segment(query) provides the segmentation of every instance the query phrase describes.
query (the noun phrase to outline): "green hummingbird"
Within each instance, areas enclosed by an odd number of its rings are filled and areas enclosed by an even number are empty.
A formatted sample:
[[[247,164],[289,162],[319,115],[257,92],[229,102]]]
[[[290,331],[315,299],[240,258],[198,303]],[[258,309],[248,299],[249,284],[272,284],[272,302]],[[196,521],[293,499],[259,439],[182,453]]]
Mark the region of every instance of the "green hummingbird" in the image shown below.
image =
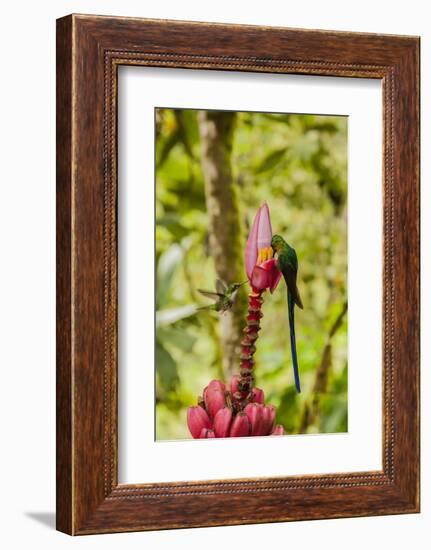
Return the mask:
[[[284,278],[287,286],[288,312],[290,335],[291,349],[296,391],[300,393],[300,384],[296,345],[294,318],[294,311],[295,303],[300,309],[304,309],[297,286],[297,282],[298,262],[296,252],[279,234],[272,237],[271,245],[275,254],[277,254],[277,266]]]
[[[223,313],[230,310],[234,303],[239,288],[247,282],[247,281],[240,283],[233,283],[228,285],[219,279],[217,279],[215,284],[216,288],[216,291],[211,291],[199,289],[197,290],[204,296],[215,300],[215,303],[208,306],[197,308],[200,310],[212,310]]]

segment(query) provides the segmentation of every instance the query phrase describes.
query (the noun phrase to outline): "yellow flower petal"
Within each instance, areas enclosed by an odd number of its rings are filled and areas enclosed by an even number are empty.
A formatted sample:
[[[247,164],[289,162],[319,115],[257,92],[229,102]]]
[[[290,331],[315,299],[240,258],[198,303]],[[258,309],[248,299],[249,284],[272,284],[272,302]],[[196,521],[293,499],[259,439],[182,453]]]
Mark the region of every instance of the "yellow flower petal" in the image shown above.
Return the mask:
[[[273,251],[272,247],[266,247],[268,248],[263,248],[258,250],[258,254],[257,265],[260,265],[264,262],[272,258],[273,256]]]

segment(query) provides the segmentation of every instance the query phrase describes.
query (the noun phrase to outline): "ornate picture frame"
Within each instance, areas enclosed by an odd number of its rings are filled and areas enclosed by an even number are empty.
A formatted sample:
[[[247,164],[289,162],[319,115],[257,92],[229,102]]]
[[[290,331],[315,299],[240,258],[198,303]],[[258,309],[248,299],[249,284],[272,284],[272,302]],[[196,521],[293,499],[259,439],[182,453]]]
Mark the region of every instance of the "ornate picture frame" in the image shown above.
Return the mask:
[[[57,20],[57,529],[72,535],[84,534],[407,513],[419,512],[419,41],[417,37],[108,17],[71,15]],[[383,91],[383,353],[383,410],[382,471],[305,475],[271,478],[149,483],[134,485],[118,484],[117,287],[117,74],[120,65],[245,72],[270,73],[380,79]]]

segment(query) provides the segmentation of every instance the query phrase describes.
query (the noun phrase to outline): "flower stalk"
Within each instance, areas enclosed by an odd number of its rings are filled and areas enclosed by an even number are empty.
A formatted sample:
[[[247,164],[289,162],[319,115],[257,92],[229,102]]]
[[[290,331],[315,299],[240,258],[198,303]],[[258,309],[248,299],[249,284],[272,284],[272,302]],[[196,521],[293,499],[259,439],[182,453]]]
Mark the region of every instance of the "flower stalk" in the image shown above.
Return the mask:
[[[246,326],[243,331],[244,336],[241,342],[240,373],[237,385],[237,389],[233,396],[241,411],[249,402],[254,401],[254,396],[253,392],[255,378],[254,380],[253,369],[255,362],[253,358],[256,348],[256,342],[258,338],[260,329],[260,320],[263,316],[262,309],[263,300],[262,295],[263,291],[253,290],[248,294],[248,308],[246,320]]]

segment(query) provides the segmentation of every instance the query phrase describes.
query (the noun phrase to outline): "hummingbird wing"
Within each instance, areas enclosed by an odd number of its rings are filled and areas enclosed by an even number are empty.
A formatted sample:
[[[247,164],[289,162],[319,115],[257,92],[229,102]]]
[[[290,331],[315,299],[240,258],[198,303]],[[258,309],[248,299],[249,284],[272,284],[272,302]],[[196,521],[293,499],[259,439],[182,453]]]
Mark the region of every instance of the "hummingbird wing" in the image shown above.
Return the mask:
[[[297,274],[298,268],[296,259],[296,255],[292,258],[293,262],[288,258],[284,255],[280,256],[280,254],[276,262],[278,267],[282,273],[289,291],[292,296],[294,302],[300,309],[304,309],[297,285]]]
[[[215,285],[217,293],[219,293],[223,295],[226,293],[227,287],[226,283],[219,279],[216,279]]]
[[[238,293],[238,289],[237,289],[231,294],[230,299],[230,301],[233,306],[233,302],[234,303]]]
[[[198,289],[198,292],[204,296],[214,300],[217,301],[221,298],[223,298],[224,295],[216,292],[206,290]]]
[[[288,289],[292,296],[295,304],[301,309],[303,309],[303,305],[296,282],[297,278],[297,273],[289,269],[286,273],[283,273]]]

